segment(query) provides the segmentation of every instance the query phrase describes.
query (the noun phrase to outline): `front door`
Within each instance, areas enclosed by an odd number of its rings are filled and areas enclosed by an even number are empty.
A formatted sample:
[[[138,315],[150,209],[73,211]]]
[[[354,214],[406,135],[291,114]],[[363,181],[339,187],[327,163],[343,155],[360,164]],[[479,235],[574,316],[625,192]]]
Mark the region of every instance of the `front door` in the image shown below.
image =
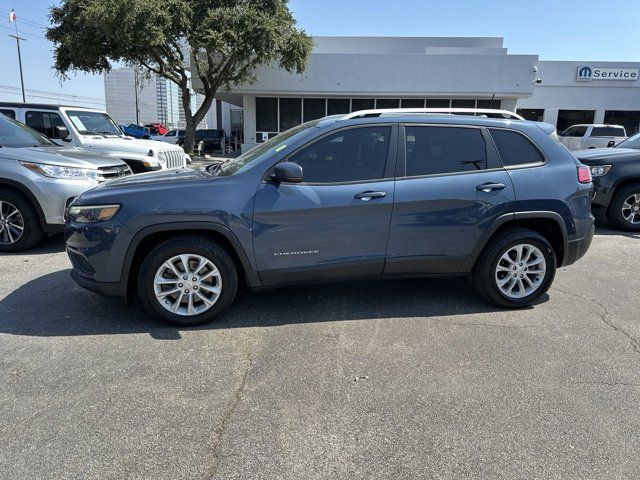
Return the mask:
[[[256,194],[254,214],[254,250],[258,269],[264,285],[272,285],[329,279],[381,276],[383,270],[394,195],[394,183],[391,173],[395,165],[395,146],[398,128],[391,125],[374,125],[348,128],[325,136],[304,147],[285,160],[299,164],[303,170],[304,183],[290,184],[263,181]]]
[[[426,126],[406,125],[404,138],[399,147],[399,177],[396,184],[395,205],[391,223],[387,262],[384,275],[436,273],[454,273],[460,270],[464,261],[473,251],[485,230],[500,216],[511,211],[515,198],[513,186],[509,176],[487,145],[484,132],[478,127]]]

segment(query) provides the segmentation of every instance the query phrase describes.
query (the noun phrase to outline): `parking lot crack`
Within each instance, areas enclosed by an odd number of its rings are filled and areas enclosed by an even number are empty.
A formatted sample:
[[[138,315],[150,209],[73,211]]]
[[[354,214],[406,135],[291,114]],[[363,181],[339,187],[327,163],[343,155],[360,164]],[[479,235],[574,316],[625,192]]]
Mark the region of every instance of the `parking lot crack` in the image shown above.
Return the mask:
[[[625,336],[630,342],[634,352],[640,354],[640,342],[634,337],[622,328],[616,325],[610,320],[608,308],[598,300],[593,299],[568,291],[553,286],[552,289],[581,299],[589,302],[589,308],[599,316],[602,322],[615,331]]]
[[[227,408],[218,427],[214,433],[212,451],[214,459],[214,464],[208,477],[211,479],[215,478],[221,465],[223,460],[226,456],[220,454],[220,447],[229,423],[235,412],[240,402],[246,386],[249,374],[253,366],[253,361],[248,346],[245,355],[245,368],[241,379],[237,387],[234,392]]]

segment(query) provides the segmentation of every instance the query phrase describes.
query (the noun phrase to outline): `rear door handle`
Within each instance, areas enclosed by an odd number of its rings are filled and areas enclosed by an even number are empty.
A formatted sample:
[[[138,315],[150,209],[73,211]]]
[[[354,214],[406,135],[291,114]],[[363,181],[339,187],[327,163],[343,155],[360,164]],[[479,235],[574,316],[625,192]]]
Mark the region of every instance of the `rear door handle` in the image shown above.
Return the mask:
[[[355,200],[356,199],[360,199],[364,201],[366,201],[370,200],[374,198],[382,198],[386,197],[387,193],[383,191],[366,191],[354,195]]]
[[[476,190],[485,192],[487,193],[496,190],[501,190],[505,188],[507,186],[503,183],[492,183],[488,182],[490,183],[486,183],[479,185],[476,186]]]

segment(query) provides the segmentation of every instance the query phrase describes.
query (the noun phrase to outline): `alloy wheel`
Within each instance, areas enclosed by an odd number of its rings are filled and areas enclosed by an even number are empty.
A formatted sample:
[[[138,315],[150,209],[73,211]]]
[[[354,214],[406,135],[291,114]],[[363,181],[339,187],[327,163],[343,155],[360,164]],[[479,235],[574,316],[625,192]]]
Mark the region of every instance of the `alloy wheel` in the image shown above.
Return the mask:
[[[537,290],[541,285],[545,277],[546,269],[546,263],[544,255],[540,249],[530,244],[519,244],[508,248],[500,258],[495,269],[495,278],[496,284],[502,294],[509,298],[517,299],[529,296]]]
[[[163,263],[157,271],[154,278],[154,290],[157,301],[167,310],[172,313],[183,316],[192,316],[200,314],[210,309],[219,300],[222,290],[222,277],[217,267],[208,258],[195,254],[181,254],[173,257]]]
[[[24,232],[25,225],[23,216],[17,208],[11,203],[4,201],[0,201],[0,244],[5,245],[10,245],[19,241]]]
[[[640,224],[640,194],[636,194],[634,193],[627,198],[623,203],[622,208],[622,215],[625,220],[631,224],[636,225]]]

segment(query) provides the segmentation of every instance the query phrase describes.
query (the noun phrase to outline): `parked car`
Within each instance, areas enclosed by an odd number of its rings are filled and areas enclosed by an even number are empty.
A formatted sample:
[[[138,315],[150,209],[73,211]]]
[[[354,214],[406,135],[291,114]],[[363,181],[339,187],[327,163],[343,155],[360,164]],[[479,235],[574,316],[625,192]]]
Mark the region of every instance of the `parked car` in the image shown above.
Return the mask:
[[[155,135],[151,137],[154,140],[161,141],[172,144],[181,146],[184,142],[185,130],[174,129],[169,131],[163,135]]]
[[[223,148],[223,139],[226,147],[228,143],[224,134],[224,130],[220,129],[200,129],[195,131],[195,142],[202,142],[203,147],[203,151],[208,153],[220,150],[220,152]]]
[[[151,123],[149,124],[145,124],[145,127],[149,129],[150,135],[162,135],[166,134],[168,130],[166,128],[163,124],[157,123]]]
[[[565,130],[559,134],[560,141],[570,150],[578,150],[596,148],[612,147],[616,145],[627,138],[625,127],[618,125],[607,125],[585,124],[583,125],[575,125]]]
[[[0,109],[21,122],[43,134],[58,145],[75,146],[91,151],[108,155],[126,162],[134,173],[160,170],[184,168],[189,158],[181,148],[147,140],[143,140],[125,136],[120,128],[106,112],[86,108],[67,106],[0,102]]]
[[[120,125],[121,128],[125,135],[136,138],[141,139],[151,139],[151,132],[149,128],[144,126],[137,125],[132,123],[128,125]]]
[[[162,172],[110,182],[81,195],[71,205],[66,227],[67,251],[73,265],[72,278],[87,289],[111,296],[127,296],[137,288],[142,303],[151,314],[183,326],[210,322],[231,306],[240,282],[254,289],[301,283],[355,278],[442,275],[471,276],[483,297],[504,308],[529,306],[549,289],[557,267],[572,264],[588,250],[594,230],[590,206],[591,180],[590,171],[536,123],[449,115],[421,115],[398,113],[358,118],[330,117],[299,125],[255,147],[238,158],[202,171]]]
[[[605,218],[614,226],[621,229],[631,231],[640,231],[640,133],[631,137],[612,148],[584,150],[573,152],[583,164],[590,166],[594,184],[593,207],[595,213]]]
[[[0,252],[11,252],[25,250],[34,246],[48,233],[62,232],[64,225],[64,215],[66,207],[76,196],[106,180],[131,175],[131,169],[122,161],[108,156],[89,153],[74,147],[60,147],[39,133],[0,114]]]

